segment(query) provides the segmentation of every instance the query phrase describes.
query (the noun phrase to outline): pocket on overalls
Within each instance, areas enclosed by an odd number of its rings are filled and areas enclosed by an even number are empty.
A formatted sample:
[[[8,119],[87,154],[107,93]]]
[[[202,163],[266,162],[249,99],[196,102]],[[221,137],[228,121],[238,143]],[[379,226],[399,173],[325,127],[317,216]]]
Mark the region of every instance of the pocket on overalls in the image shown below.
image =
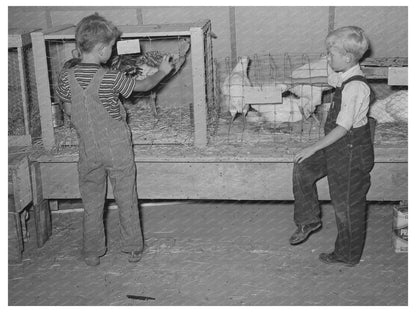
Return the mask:
[[[357,151],[358,161],[360,165],[360,168],[363,172],[368,173],[371,171],[374,165],[374,156],[373,147],[370,145],[359,145],[353,148]]]

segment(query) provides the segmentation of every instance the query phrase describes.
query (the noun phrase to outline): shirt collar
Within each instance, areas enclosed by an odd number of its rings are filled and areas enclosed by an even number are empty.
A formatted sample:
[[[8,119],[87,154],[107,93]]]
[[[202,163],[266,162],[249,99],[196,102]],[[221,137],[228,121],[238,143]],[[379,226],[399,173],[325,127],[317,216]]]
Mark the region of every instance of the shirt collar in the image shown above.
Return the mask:
[[[361,69],[359,64],[356,64],[356,65],[352,67],[345,72],[341,73],[335,73],[328,77],[328,84],[334,87],[341,87],[343,82],[356,75],[359,75],[363,76],[363,73]]]
[[[343,82],[356,75],[363,75],[363,72],[362,72],[360,67],[359,64],[356,64],[356,65],[347,70],[346,72],[342,73],[341,74],[342,82]]]

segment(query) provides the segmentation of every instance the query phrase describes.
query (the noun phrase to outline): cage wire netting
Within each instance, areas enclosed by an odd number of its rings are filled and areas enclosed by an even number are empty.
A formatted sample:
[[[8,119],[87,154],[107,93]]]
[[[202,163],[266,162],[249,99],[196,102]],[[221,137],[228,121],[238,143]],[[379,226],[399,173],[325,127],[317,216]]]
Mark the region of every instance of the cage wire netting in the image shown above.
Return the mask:
[[[288,144],[288,146],[297,146],[314,142],[324,135],[323,130],[328,110],[332,101],[333,89],[327,83],[328,67],[325,55],[318,53],[299,54],[295,53],[285,53],[280,55],[254,55],[246,57],[239,57],[236,64],[232,64],[229,58],[218,64],[217,75],[221,81],[218,99],[221,103],[220,125],[222,136],[214,139],[214,144],[227,142],[233,144],[258,144],[271,142]],[[375,135],[374,139],[376,144],[401,143],[407,142],[407,87],[395,87],[389,86],[384,82],[370,80],[370,84],[376,95],[376,100],[370,107],[369,116],[376,120]],[[268,103],[258,104],[250,103],[247,95],[252,88],[260,89],[260,96],[267,96],[276,88],[282,92],[282,98],[280,102],[275,102],[269,98]]]
[[[128,98],[120,98],[126,113],[126,119],[132,131],[133,143],[139,145],[164,145],[177,144],[192,145],[194,140],[193,96],[192,83],[192,67],[200,64],[192,64],[191,53],[191,44],[189,36],[168,36],[140,38],[141,52],[136,54],[117,55],[116,48],[106,66],[112,69],[122,71],[128,76],[141,80],[155,73],[164,55],[170,54],[175,68],[162,82],[149,92],[135,92]],[[64,66],[70,66],[66,62],[71,59],[75,46],[74,41],[63,39],[46,40],[49,77],[51,86],[51,100],[54,114],[55,138],[57,148],[68,146],[74,146],[78,145],[76,131],[72,126],[68,117],[63,114],[55,90],[57,85],[60,72]],[[214,71],[214,60],[212,56],[212,43],[209,28],[204,37],[204,61],[205,87],[207,111],[207,125],[208,135],[213,135],[216,130],[218,118],[218,105],[215,98]]]
[[[255,55],[238,58],[237,64],[232,64],[229,58],[219,65],[219,75],[222,82],[220,93],[221,103],[221,123],[223,128],[227,129],[223,138],[216,142],[225,141],[235,144],[239,143],[254,144],[272,142],[300,143],[320,139],[322,132],[325,115],[324,106],[314,110],[322,102],[323,94],[329,89],[325,81],[327,74],[327,66],[322,54],[316,53],[307,54],[286,53],[279,55]],[[266,98],[276,92],[282,92],[282,99],[278,102],[271,98],[260,104],[247,102],[245,96],[251,88],[255,88],[260,96]],[[238,112],[233,116],[233,110]]]
[[[31,135],[33,141],[41,137],[41,130],[39,108],[37,96],[36,81],[34,66],[33,53],[31,45],[26,45],[21,50],[20,55],[17,48],[9,48],[8,51],[8,135],[16,136],[25,135]],[[26,98],[27,115],[26,126],[25,124],[24,101],[24,97]],[[21,73],[21,68],[18,62],[22,62],[23,73]],[[21,76],[25,80],[22,85]]]
[[[320,53],[255,54],[247,57],[246,67],[238,66],[243,58],[239,57],[235,65],[229,58],[220,61],[213,59],[210,29],[204,34],[204,71],[208,145],[216,147],[231,145],[239,146],[275,143],[296,147],[314,142],[323,136],[323,128],[334,90],[327,85],[327,64],[324,55]],[[190,42],[187,36],[163,37],[140,38],[142,52],[136,55],[124,55],[115,61],[116,53],[109,61],[108,66],[120,70],[137,79],[152,72],[159,63],[162,56],[167,53],[177,57],[182,56],[175,73],[151,92],[145,93],[136,93],[128,99],[121,99],[126,110],[127,120],[132,132],[134,145],[193,145],[194,133],[192,66],[202,65],[192,63]],[[407,87],[392,87],[387,85],[385,81],[369,81],[376,94],[377,100],[370,109],[370,116],[376,119],[375,144],[390,144],[407,143]],[[50,87],[55,140],[57,149],[78,145],[77,135],[68,118],[62,111],[55,90],[60,72],[67,61],[74,57],[75,41],[70,39],[49,39],[45,41]],[[261,95],[268,96],[268,92],[280,91],[282,97],[279,103],[271,101],[260,104],[245,103],[244,92],[248,88],[257,88]],[[32,119],[39,118],[34,75],[34,70],[28,70],[27,77],[31,102],[36,104],[30,107]],[[13,110],[13,127],[23,129],[21,109],[21,105],[9,105],[9,135],[11,110]],[[10,96],[11,92],[19,93],[19,83],[13,81],[13,67],[9,50],[9,99],[16,96]],[[31,122],[32,131],[40,133],[40,122]],[[236,114],[232,115],[231,105],[235,105]],[[245,104],[249,104],[247,109],[243,112]]]

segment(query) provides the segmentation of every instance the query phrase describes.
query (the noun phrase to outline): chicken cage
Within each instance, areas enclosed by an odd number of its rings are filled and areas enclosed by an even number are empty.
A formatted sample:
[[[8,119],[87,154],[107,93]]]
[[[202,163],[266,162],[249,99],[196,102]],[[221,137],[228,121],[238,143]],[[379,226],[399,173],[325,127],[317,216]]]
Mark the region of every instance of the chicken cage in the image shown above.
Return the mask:
[[[139,39],[140,53],[117,55],[116,48],[106,67],[120,70],[137,79],[142,79],[156,71],[161,58],[167,54],[171,56],[175,66],[173,71],[159,85],[149,92],[143,93],[135,93],[127,99],[121,99],[126,110],[128,123],[131,129],[133,145],[179,145],[206,146],[209,137],[215,132],[219,111],[215,91],[214,60],[212,54],[211,24],[209,20],[192,23],[127,26],[117,26],[122,33],[120,40]],[[59,100],[55,92],[60,72],[64,66],[71,66],[75,50],[75,25],[64,25],[45,31],[31,33],[35,56],[36,79],[38,88],[38,100],[40,104],[43,142],[46,149],[60,148],[78,145],[76,132],[69,119],[61,110]]]
[[[230,142],[234,144],[257,145],[264,143],[283,143],[287,146],[296,147],[312,143],[322,137],[327,113],[331,103],[334,89],[328,85],[328,63],[324,53],[284,53],[277,55],[255,55],[240,57],[233,63],[227,58],[217,65],[217,72],[220,82],[219,98],[221,111],[218,132],[223,135],[215,138],[216,143]],[[369,114],[375,143],[407,143],[407,83],[388,81],[390,71],[407,69],[407,58],[389,58],[387,59],[369,59],[362,62],[362,69],[376,95],[376,100],[370,107]]]
[[[39,110],[36,89],[36,82],[34,74],[34,58],[30,34],[31,30],[17,29],[9,29],[8,40],[8,129],[9,143],[12,145],[30,145],[33,139],[39,138],[41,134]]]

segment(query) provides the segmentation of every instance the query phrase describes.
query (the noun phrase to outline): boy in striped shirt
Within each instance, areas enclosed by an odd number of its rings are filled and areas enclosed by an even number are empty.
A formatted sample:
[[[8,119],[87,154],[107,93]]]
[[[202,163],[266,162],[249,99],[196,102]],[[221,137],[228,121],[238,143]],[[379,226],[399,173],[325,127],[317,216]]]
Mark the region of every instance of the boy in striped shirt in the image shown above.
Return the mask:
[[[120,226],[122,245],[121,251],[129,254],[128,262],[139,262],[143,249],[143,239],[139,216],[136,182],[136,174],[130,130],[125,120],[125,112],[118,95],[128,98],[132,92],[143,92],[153,89],[173,68],[166,55],[159,67],[159,71],[143,80],[135,80],[118,71],[105,69],[101,64],[105,64],[110,58],[114,44],[121,33],[113,24],[97,14],[84,17],[77,26],[75,36],[77,48],[80,53],[80,61],[74,66],[62,70],[56,91],[64,106],[65,113],[70,116],[79,138],[79,186],[84,207],[83,226],[83,256],[87,265],[96,266],[106,251],[103,212],[106,193],[107,174],[113,187],[114,197],[119,208]]]

